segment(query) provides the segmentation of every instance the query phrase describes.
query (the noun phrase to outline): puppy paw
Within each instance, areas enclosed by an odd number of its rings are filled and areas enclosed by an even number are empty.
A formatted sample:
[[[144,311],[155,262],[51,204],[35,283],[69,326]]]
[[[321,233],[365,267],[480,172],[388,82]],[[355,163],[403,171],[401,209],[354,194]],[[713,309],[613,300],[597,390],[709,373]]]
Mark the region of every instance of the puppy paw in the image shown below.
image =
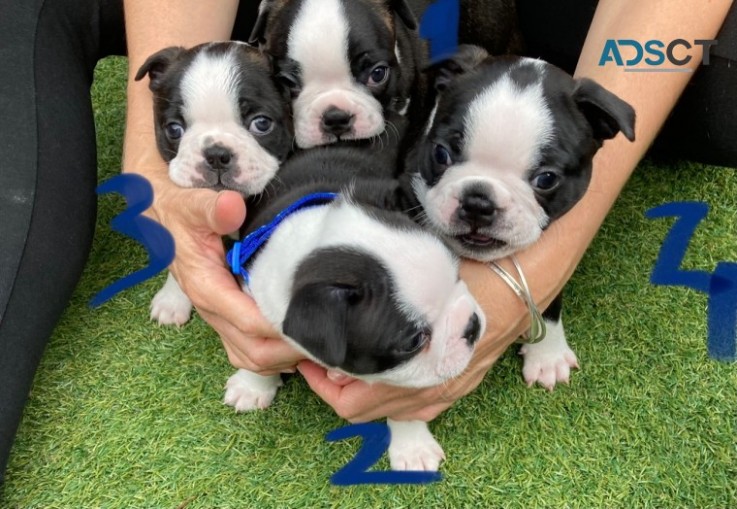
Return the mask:
[[[391,440],[388,452],[391,468],[398,471],[437,471],[441,462],[445,457],[444,451],[431,434],[425,422],[419,421],[399,421],[387,420],[391,431]]]
[[[186,323],[190,318],[192,307],[191,301],[183,292],[176,281],[169,273],[166,283],[152,299],[150,308],[151,310],[150,316],[151,320],[157,321],[160,325],[171,325],[180,326]]]
[[[528,386],[532,386],[536,383],[552,391],[557,383],[569,383],[571,368],[579,368],[577,357],[568,345],[560,322],[548,322],[547,327],[547,335],[541,342],[534,344],[524,344],[520,350],[520,355],[524,356],[523,367],[523,376]]]
[[[270,405],[282,383],[281,379],[279,375],[267,376],[262,376],[240,368],[236,373],[229,378],[225,386],[224,404],[234,407],[237,412],[244,412],[259,409],[265,409]]]

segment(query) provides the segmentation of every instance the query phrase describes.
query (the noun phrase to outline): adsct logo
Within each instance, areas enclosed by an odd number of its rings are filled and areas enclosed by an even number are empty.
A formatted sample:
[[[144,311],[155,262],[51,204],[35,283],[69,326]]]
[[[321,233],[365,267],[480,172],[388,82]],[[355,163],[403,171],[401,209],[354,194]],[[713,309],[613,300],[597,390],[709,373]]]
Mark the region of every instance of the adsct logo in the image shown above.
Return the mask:
[[[709,49],[718,44],[717,40],[698,39],[691,42],[684,39],[676,39],[667,43],[655,39],[642,42],[630,39],[608,39],[605,44],[598,66],[613,65],[624,68],[624,72],[692,72],[691,68],[684,67],[699,53],[697,49],[700,45],[703,50],[701,60],[702,65],[709,65]],[[644,62],[645,66],[640,66]]]

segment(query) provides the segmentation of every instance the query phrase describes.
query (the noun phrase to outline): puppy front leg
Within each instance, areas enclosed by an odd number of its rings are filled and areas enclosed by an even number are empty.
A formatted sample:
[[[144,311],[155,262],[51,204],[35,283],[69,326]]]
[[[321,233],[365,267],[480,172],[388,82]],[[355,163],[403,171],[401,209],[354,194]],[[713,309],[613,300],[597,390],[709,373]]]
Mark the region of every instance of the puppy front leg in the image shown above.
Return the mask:
[[[387,418],[387,423],[391,432],[391,439],[388,452],[391,468],[398,471],[437,471],[441,461],[445,459],[444,451],[432,435],[426,422],[417,420],[409,421],[397,421]]]
[[[520,354],[524,356],[523,367],[523,376],[529,387],[538,383],[552,392],[557,382],[568,383],[570,378],[570,369],[579,367],[577,357],[567,343],[562,322],[546,320],[547,335],[543,340],[535,344],[524,344],[520,350]]]
[[[151,310],[150,317],[161,325],[171,325],[180,326],[187,322],[190,318],[192,307],[191,301],[181,289],[171,273],[169,271],[165,284],[157,293],[151,301]]]
[[[557,382],[568,383],[571,368],[579,368],[577,357],[567,343],[561,319],[562,301],[562,294],[559,294],[543,314],[547,332],[543,340],[534,344],[524,344],[520,350],[520,355],[524,356],[523,367],[523,376],[529,387],[537,383],[552,391]]]
[[[257,409],[265,409],[270,405],[274,398],[278,389],[283,384],[280,375],[263,376],[244,369],[240,369],[229,378],[225,386],[224,404],[234,407],[237,412],[244,412]]]

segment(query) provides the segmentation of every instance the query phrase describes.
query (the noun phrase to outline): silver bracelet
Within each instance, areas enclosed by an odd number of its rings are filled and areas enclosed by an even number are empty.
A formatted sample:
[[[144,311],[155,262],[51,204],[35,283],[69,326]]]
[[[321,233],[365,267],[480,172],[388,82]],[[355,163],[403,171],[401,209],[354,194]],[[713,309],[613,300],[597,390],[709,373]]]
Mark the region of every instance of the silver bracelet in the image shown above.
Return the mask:
[[[530,313],[531,325],[529,331],[518,340],[518,342],[527,343],[537,343],[543,340],[546,335],[546,326],[543,318],[531,295],[526,279],[519,263],[515,256],[512,254],[511,259],[520,278],[521,285],[508,272],[495,262],[491,262],[489,266],[515,293],[526,305]]]

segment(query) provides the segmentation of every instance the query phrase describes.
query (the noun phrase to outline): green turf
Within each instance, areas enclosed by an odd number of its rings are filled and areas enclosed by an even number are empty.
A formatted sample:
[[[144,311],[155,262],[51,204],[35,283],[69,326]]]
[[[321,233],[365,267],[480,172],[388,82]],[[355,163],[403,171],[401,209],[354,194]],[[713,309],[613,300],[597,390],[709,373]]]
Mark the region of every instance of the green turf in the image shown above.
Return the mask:
[[[121,198],[101,197],[96,240],[85,275],[41,363],[0,496],[0,508],[153,508],[338,507],[345,508],[404,507],[579,507],[728,508],[737,506],[737,365],[714,362],[706,354],[706,296],[689,289],[651,286],[648,277],[671,220],[645,220],[645,209],[673,200],[709,201],[712,210],[692,243],[685,265],[711,271],[719,260],[737,261],[737,175],[735,171],[685,163],[665,167],[644,163],[637,171],[568,288],[567,330],[583,369],[573,375],[571,386],[548,392],[523,386],[518,356],[510,350],[490,372],[480,387],[433,423],[432,428],[447,453],[443,482],[426,486],[367,486],[344,488],[330,486],[329,477],[355,455],[357,440],[327,444],[323,435],[344,424],[297,376],[288,382],[269,410],[240,416],[221,404],[223,383],[232,371],[215,334],[198,317],[181,330],[160,328],[148,321],[148,304],[163,276],[128,290],[97,311],[86,305],[96,291],[147,262],[143,249],[109,230],[109,221],[123,207]],[[125,61],[112,59],[100,64],[94,93],[99,140],[100,180],[118,174],[123,127]]]

